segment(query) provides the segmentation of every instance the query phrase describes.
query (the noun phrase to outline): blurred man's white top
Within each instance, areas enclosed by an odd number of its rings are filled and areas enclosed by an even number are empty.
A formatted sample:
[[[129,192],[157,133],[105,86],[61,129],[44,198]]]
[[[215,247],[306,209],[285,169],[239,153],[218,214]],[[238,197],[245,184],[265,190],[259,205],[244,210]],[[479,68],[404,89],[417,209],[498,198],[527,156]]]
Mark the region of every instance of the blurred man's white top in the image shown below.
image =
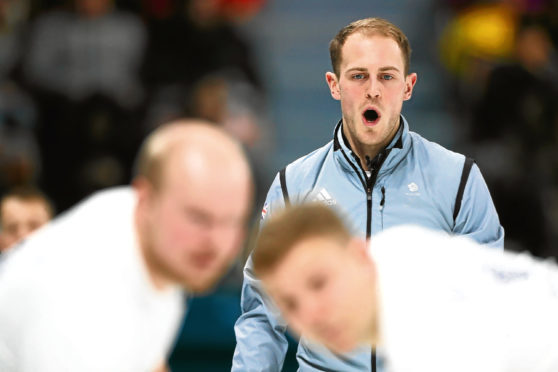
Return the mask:
[[[407,226],[393,228],[371,239],[370,249],[378,270],[380,311],[380,333],[389,364],[388,371],[405,372],[472,372],[558,372],[558,269],[555,264],[535,260],[527,255],[514,255],[486,249],[464,238],[450,238],[445,234]]]
[[[136,199],[131,188],[120,188],[98,193],[30,237],[20,246],[14,248],[0,263],[0,371],[58,372],[63,371],[151,371],[166,359],[175,337],[184,311],[183,295],[179,288],[169,288],[163,291],[157,290],[151,283],[137,243],[133,224]]]

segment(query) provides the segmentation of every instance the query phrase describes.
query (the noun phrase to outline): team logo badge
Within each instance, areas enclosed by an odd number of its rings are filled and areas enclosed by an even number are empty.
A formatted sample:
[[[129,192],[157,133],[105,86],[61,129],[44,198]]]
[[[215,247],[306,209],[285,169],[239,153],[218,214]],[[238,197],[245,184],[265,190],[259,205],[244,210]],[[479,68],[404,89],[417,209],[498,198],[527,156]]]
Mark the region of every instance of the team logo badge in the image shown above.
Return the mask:
[[[336,201],[331,196],[325,188],[322,188],[316,195],[314,199],[314,201],[318,201],[330,206],[336,204]]]
[[[410,192],[417,192],[419,189],[418,185],[416,183],[412,182],[413,183],[408,184],[408,188]]]

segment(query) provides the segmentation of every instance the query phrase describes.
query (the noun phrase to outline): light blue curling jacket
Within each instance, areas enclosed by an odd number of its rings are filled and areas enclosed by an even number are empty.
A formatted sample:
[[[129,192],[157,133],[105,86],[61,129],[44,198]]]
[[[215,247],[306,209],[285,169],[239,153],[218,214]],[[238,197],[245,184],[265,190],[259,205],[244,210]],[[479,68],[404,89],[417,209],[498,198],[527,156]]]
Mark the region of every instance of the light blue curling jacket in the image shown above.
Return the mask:
[[[290,204],[319,200],[335,208],[346,217],[356,233],[373,241],[374,234],[392,226],[404,224],[416,224],[429,228],[467,236],[480,243],[497,248],[503,248],[504,233],[487,187],[478,167],[473,164],[468,177],[461,181],[466,156],[448,150],[410,131],[407,121],[402,117],[400,129],[390,144],[375,158],[372,173],[367,176],[343,135],[340,122],[335,128],[333,141],[288,165],[283,173]],[[232,371],[244,372],[263,371],[281,371],[288,345],[285,333],[287,325],[265,295],[258,280],[253,273],[251,257],[245,266],[241,300],[242,313],[235,325],[237,345],[234,353]],[[378,348],[376,357],[368,347],[343,356],[336,356],[323,347],[310,343],[302,337],[297,352],[299,371],[383,371],[382,352]],[[286,205],[279,172],[270,188],[261,214],[264,219]],[[461,182],[464,186],[462,192],[457,195]],[[376,368],[372,369],[373,359],[376,359]]]

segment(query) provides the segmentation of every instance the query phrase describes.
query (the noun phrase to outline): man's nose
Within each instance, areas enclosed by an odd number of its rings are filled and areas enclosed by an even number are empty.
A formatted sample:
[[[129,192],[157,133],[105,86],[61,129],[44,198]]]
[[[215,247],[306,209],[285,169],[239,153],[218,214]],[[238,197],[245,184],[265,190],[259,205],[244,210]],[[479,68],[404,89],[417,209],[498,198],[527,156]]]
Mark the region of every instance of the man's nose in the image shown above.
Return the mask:
[[[367,98],[379,98],[381,95],[381,87],[379,82],[378,82],[374,79],[369,79],[366,89],[366,92]]]

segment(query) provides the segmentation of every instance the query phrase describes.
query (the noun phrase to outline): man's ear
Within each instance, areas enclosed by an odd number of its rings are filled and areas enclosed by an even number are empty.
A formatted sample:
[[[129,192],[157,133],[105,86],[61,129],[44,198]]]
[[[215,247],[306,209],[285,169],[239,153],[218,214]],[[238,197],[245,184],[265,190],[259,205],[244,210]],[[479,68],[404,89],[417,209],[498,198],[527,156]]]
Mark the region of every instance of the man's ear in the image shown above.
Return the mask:
[[[410,99],[412,95],[413,89],[417,81],[417,77],[418,77],[416,73],[410,73],[412,74],[407,75],[405,79],[405,85],[404,100],[406,101]]]
[[[327,83],[330,89],[331,96],[336,100],[340,100],[340,93],[338,79],[336,75],[332,72],[326,72],[325,76],[326,80]]]
[[[1,252],[6,248],[8,247],[5,247],[5,243],[4,240],[5,240],[4,235],[1,230],[0,233],[0,252]]]
[[[154,192],[154,188],[152,184],[149,180],[144,177],[138,176],[132,181],[132,186],[136,193],[138,198],[138,208],[142,209],[146,207],[152,199]]]

